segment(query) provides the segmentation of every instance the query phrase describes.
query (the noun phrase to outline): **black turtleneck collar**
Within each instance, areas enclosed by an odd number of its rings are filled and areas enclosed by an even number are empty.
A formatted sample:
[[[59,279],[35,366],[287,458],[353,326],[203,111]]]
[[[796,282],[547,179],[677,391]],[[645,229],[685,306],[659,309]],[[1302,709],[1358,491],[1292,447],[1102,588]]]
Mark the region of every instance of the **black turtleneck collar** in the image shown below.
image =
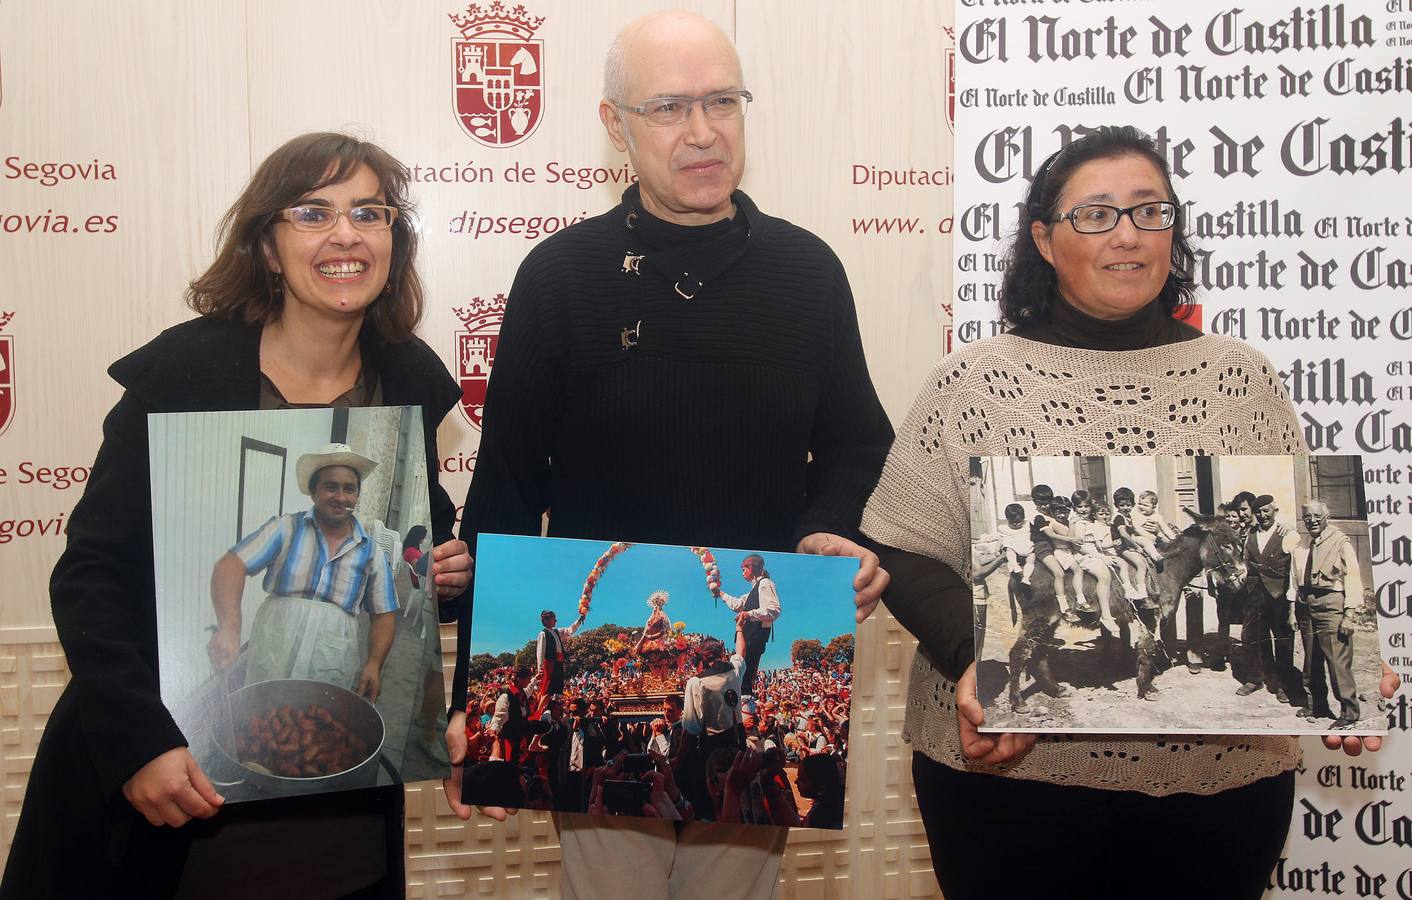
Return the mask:
[[[700,225],[685,225],[673,223],[659,218],[647,211],[641,199],[640,185],[633,184],[622,195],[622,224],[647,251],[667,249],[726,236],[736,231],[749,232],[749,201],[741,191],[735,191],[731,197],[737,214],[708,224]]]
[[[1056,297],[1050,308],[1049,320],[1044,322],[1027,322],[1013,329],[1011,333],[1026,339],[1060,346],[1107,351],[1135,350],[1181,342],[1201,336],[1201,332],[1185,322],[1173,318],[1165,313],[1159,300],[1155,299],[1128,318],[1117,320],[1100,319],[1082,312],[1061,297]]]
[[[643,262],[674,284],[685,299],[693,298],[698,291],[732,266],[748,249],[751,236],[754,206],[742,192],[736,190],[731,197],[736,209],[735,215],[710,224],[690,226],[668,222],[648,213],[641,201],[640,186],[635,184],[625,191],[618,211],[630,253],[643,256]]]

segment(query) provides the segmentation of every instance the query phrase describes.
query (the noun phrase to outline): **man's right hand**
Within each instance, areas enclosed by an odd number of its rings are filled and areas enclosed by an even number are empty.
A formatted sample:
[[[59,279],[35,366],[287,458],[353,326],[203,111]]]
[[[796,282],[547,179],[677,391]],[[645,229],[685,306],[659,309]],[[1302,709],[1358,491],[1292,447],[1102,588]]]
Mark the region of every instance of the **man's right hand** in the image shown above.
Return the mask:
[[[1031,733],[1019,733],[981,734],[977,728],[984,723],[984,709],[979,702],[976,690],[976,666],[974,662],[967,667],[957,685],[957,714],[960,739],[963,751],[967,757],[992,765],[1001,763],[1020,755],[1033,745],[1037,736]]]
[[[208,818],[214,815],[224,802],[187,748],[178,746],[156,757],[136,772],[122,787],[123,796],[151,825],[181,827],[193,818]]]
[[[240,638],[239,629],[234,629],[227,627],[221,627],[216,630],[208,643],[207,651],[211,661],[219,670],[225,670],[235,663],[239,655],[240,645]]]
[[[466,723],[466,713],[462,710],[451,715],[445,735],[451,766],[451,776],[443,780],[443,788],[449,807],[459,819],[466,821],[470,819],[472,807],[461,802],[464,765],[467,755],[468,745],[465,731]],[[504,821],[509,815],[504,807],[477,807],[482,814],[498,821]]]

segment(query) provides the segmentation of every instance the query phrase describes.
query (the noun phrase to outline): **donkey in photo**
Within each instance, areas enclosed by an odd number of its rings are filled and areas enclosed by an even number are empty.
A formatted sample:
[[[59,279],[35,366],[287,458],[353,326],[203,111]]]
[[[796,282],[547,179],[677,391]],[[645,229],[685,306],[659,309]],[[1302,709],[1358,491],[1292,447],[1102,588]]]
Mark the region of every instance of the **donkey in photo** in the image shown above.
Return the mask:
[[[1158,691],[1152,680],[1160,648],[1158,634],[1175,635],[1175,614],[1188,582],[1207,571],[1216,583],[1237,591],[1245,584],[1246,572],[1240,538],[1222,516],[1201,514],[1182,508],[1194,523],[1170,542],[1157,545],[1162,559],[1161,572],[1149,571],[1148,599],[1134,602],[1125,598],[1118,578],[1110,579],[1110,605],[1116,619],[1133,633],[1139,698],[1149,699]],[[1012,709],[1021,709],[1020,682],[1022,674],[1029,671],[1039,689],[1056,697],[1065,693],[1050,673],[1048,660],[1061,614],[1055,595],[1052,575],[1042,566],[1036,566],[1030,590],[1021,594],[1021,632],[1010,651],[1009,696]],[[1097,579],[1087,572],[1084,576],[1085,592],[1091,597],[1097,593]]]

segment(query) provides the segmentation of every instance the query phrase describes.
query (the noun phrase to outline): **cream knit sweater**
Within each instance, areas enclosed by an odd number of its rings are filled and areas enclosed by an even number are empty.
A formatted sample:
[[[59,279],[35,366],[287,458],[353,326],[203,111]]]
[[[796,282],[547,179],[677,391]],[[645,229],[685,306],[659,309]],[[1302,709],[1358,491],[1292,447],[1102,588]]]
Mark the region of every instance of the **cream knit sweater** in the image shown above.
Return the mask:
[[[1274,367],[1261,353],[1235,339],[1207,334],[1189,341],[1130,351],[1100,351],[1060,347],[1006,335],[975,343],[943,359],[931,375],[898,432],[879,483],[865,510],[861,530],[879,542],[940,560],[965,576],[969,567],[969,462],[970,456],[1272,454],[1307,453],[1294,412]],[[1088,735],[1044,737],[1023,757],[995,768],[970,762],[961,752],[955,710],[956,687],[918,652],[911,673],[903,738],[929,757],[951,767],[1027,779],[1160,795],[1182,792],[1209,794],[1293,769],[1299,758],[1298,739],[1278,736],[1191,736],[1106,740]]]

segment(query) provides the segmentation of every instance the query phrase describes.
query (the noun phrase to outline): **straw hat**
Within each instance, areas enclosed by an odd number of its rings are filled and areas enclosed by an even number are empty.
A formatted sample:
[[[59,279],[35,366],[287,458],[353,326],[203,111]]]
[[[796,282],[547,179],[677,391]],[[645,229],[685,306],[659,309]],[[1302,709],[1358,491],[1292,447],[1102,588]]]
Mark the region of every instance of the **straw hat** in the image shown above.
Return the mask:
[[[312,496],[309,487],[310,480],[316,472],[323,468],[331,466],[343,466],[351,468],[357,472],[361,483],[377,466],[376,462],[353,451],[349,445],[341,443],[329,443],[316,452],[304,454],[299,457],[296,464],[296,480],[301,491]]]

